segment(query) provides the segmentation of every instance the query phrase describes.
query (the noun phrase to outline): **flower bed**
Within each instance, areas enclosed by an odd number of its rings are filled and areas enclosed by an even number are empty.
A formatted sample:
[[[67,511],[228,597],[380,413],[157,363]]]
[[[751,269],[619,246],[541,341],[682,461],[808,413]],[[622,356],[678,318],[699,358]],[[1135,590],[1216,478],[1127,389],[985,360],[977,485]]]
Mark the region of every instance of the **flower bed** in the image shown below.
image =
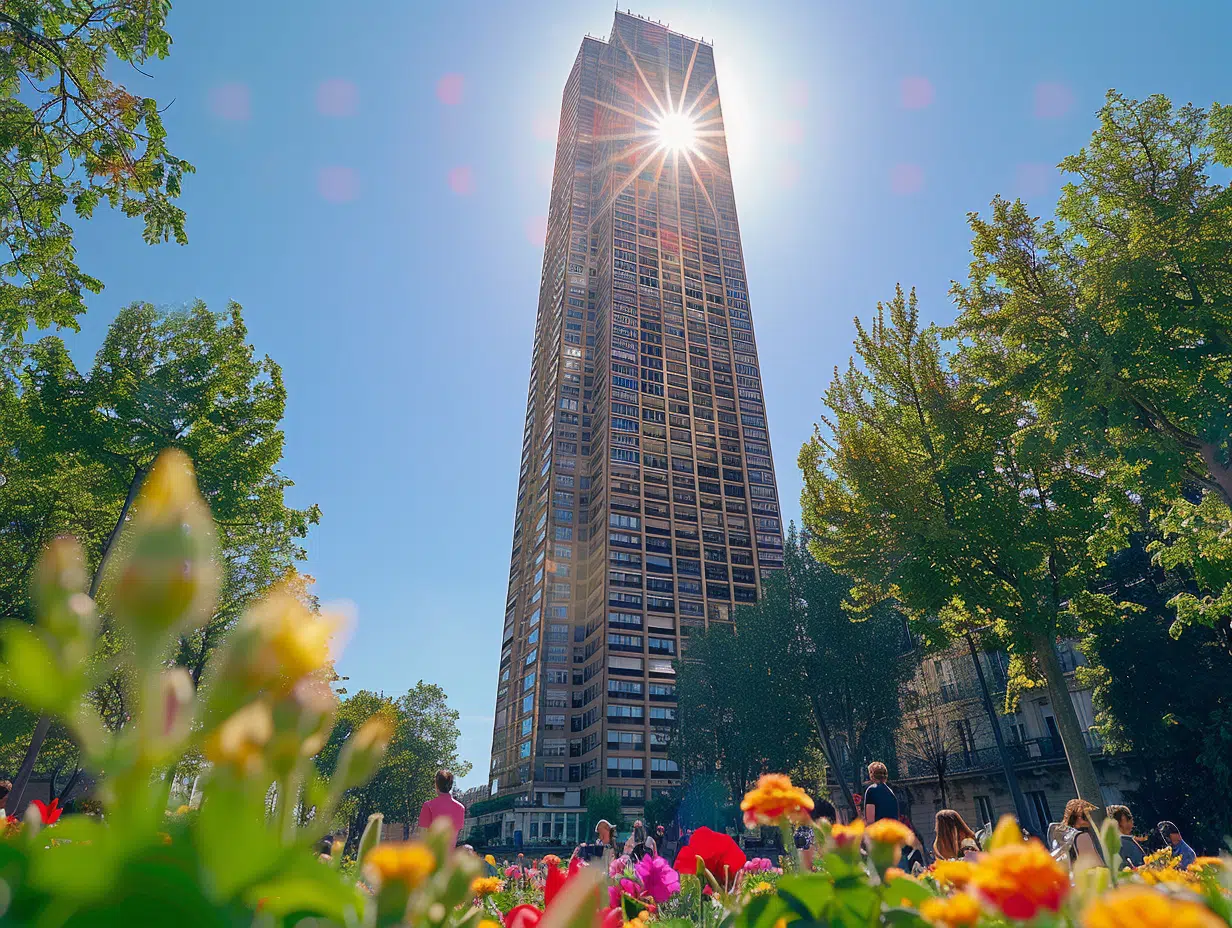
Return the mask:
[[[331,623],[284,590],[250,610],[224,645],[209,687],[195,693],[187,673],[164,662],[180,636],[198,628],[213,611],[216,586],[212,525],[185,458],[172,452],[161,457],[143,487],[106,589],[110,620],[125,646],[117,652],[100,647],[95,603],[86,595],[81,552],[69,541],[59,540],[45,554],[35,575],[36,624],[10,623],[0,629],[0,693],[68,726],[95,774],[104,815],[63,815],[57,804],[32,803],[22,822],[6,821],[0,829],[0,925],[261,925],[430,926],[436,928],[606,928],[810,928],[815,925],[957,928],[1028,925],[1032,928],[1226,928],[1232,921],[1229,859],[1201,858],[1185,872],[1161,855],[1133,874],[1118,871],[1119,840],[1111,827],[1102,838],[1111,869],[1086,870],[1075,879],[1037,842],[1026,841],[1012,819],[1003,819],[978,863],[942,862],[918,878],[894,868],[909,831],[897,822],[811,825],[812,800],[782,775],[765,776],[741,803],[747,824],[779,826],[789,847],[794,824],[815,829],[809,855],[750,860],[729,836],[699,827],[674,860],[618,858],[605,868],[553,856],[504,868],[448,846],[450,831],[444,823],[416,842],[377,844],[381,816],[371,818],[353,862],[316,850],[342,794],[374,772],[390,738],[389,724],[375,717],[350,735],[329,782],[317,777],[310,761],[331,729],[336,700],[326,681]],[[106,730],[85,694],[116,674],[131,697],[132,717],[120,732]],[[170,808],[170,773],[185,755],[207,757],[200,808]]]

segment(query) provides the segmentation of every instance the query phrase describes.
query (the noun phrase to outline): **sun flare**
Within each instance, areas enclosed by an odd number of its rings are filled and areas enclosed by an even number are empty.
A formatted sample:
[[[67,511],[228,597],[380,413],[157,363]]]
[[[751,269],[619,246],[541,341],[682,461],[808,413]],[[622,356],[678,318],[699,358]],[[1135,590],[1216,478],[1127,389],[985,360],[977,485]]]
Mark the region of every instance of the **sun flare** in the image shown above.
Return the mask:
[[[697,127],[693,119],[688,115],[680,111],[666,113],[659,118],[657,126],[657,133],[660,147],[669,152],[692,151],[697,140]]]

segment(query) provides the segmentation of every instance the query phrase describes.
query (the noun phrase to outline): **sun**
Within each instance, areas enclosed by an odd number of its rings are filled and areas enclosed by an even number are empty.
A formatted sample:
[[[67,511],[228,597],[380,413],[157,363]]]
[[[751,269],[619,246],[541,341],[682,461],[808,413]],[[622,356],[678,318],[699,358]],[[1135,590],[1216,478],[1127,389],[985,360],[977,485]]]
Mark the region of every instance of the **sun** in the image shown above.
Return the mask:
[[[693,119],[684,112],[667,112],[659,117],[656,130],[660,148],[669,152],[692,151],[697,140],[697,126]]]

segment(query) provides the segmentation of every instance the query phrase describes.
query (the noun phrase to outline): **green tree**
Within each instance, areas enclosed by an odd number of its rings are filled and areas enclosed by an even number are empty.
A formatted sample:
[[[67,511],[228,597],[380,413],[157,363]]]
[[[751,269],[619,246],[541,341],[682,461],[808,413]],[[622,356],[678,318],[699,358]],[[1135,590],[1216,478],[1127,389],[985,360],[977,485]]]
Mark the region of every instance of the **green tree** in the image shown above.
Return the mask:
[[[851,790],[861,788],[863,765],[872,759],[893,760],[893,733],[897,727],[899,686],[912,670],[911,660],[904,660],[902,617],[885,604],[856,618],[842,607],[850,582],[813,558],[793,528],[785,545],[784,570],[767,576],[760,601],[736,609],[733,626],[714,624],[704,634],[693,636],[678,672],[679,754],[688,778],[717,773],[737,802],[763,771],[799,771],[815,778],[819,752],[842,787],[852,809]]]
[[[921,329],[914,292],[908,300],[900,288],[889,306],[880,305],[871,328],[857,322],[856,354],[845,374],[837,372],[825,396],[831,438],[818,431],[803,448],[799,459],[805,482],[802,504],[811,548],[819,558],[852,577],[855,608],[869,608],[890,596],[903,605],[923,635],[938,628],[951,636],[989,626],[1011,653],[1016,687],[1032,685],[1044,678],[1079,796],[1099,804],[1100,790],[1054,646],[1058,636],[1074,634],[1073,598],[1083,594],[1097,564],[1087,545],[1102,516],[1091,500],[1103,489],[1098,473],[1066,456],[1055,432],[1039,424],[1029,406],[1004,389],[993,389],[990,354],[974,349],[947,358],[934,328]]]
[[[611,823],[615,832],[619,832],[625,825],[622,803],[619,793],[611,789],[599,789],[591,788],[586,791],[585,802],[587,814],[587,823],[589,832],[593,833],[594,826],[601,820],[605,820]]]
[[[348,791],[339,807],[340,825],[348,831],[348,847],[354,847],[370,814],[381,812],[389,822],[402,822],[406,838],[417,820],[422,803],[436,794],[434,776],[438,769],[449,769],[461,778],[469,773],[472,765],[460,759],[457,748],[459,734],[457,710],[449,708],[444,691],[438,686],[421,681],[398,698],[361,690],[345,698],[340,706],[335,726],[326,744],[316,758],[317,769],[324,776],[332,776],[342,744],[371,717],[382,715],[391,723],[394,733],[382,763],[369,783]]]
[[[0,263],[0,343],[19,344],[28,325],[76,327],[76,317],[84,311],[83,292],[99,292],[103,283],[77,266],[72,226],[64,214],[70,207],[77,219],[90,217],[103,200],[127,216],[143,220],[145,241],[186,240],[183,211],[172,202],[179,195],[183,176],[194,168],[168,151],[157,101],[134,94],[113,79],[118,62],[137,70],[147,59],[167,57],[172,41],[164,26],[171,0],[19,0],[0,7],[0,231],[9,252]]]
[[[238,304],[221,315],[198,303],[183,311],[167,313],[143,303],[124,308],[113,322],[88,374],[79,374],[62,340],[51,335],[32,346],[17,378],[18,389],[6,392],[0,435],[11,443],[2,469],[9,481],[0,489],[0,503],[6,516],[0,536],[0,616],[30,619],[29,588],[31,553],[55,535],[74,534],[85,548],[92,577],[89,592],[108,611],[102,579],[140,487],[158,454],[170,446],[181,448],[199,462],[197,477],[215,520],[225,566],[222,591],[209,622],[182,637],[176,658],[198,683],[211,654],[250,600],[287,576],[305,555],[300,541],[319,518],[318,508],[295,509],[286,505],[285,492],[293,483],[278,470],[284,442],[280,424],[287,400],[280,369],[269,357],[255,358]],[[114,680],[99,697],[104,719],[125,718],[124,687]],[[40,723],[22,768],[26,776],[38,752]]]
[[[1021,202],[994,199],[990,217],[971,216],[974,255],[968,284],[953,288],[960,310],[955,331],[997,359],[999,384],[1027,402],[1069,452],[1084,457],[1107,476],[1107,489],[1101,501],[1109,516],[1100,533],[1102,550],[1125,546],[1138,523],[1137,502],[1144,499],[1156,519],[1168,518],[1171,526],[1154,550],[1172,568],[1187,564],[1199,575],[1214,573],[1210,602],[1190,596],[1178,603],[1177,634],[1186,623],[1227,624],[1232,610],[1226,563],[1232,558],[1223,536],[1232,520],[1232,404],[1228,387],[1232,374],[1232,186],[1211,180],[1232,165],[1232,109],[1215,104],[1209,112],[1194,106],[1175,107],[1160,94],[1139,102],[1110,91],[1089,145],[1059,165],[1076,177],[1064,189],[1053,220],[1038,222]],[[1198,522],[1219,527],[1212,535],[1186,531]],[[1215,498],[1196,512],[1195,488]],[[1209,558],[1226,564],[1214,572],[1196,562]]]
[[[1081,648],[1091,664],[1079,671],[1093,690],[1093,699],[1108,750],[1117,752],[1139,785],[1129,800],[1138,822],[1148,825],[1165,818],[1179,823],[1187,839],[1193,846],[1214,849],[1222,845],[1232,822],[1232,694],[1232,657],[1222,630],[1198,625],[1176,639],[1168,633],[1172,615],[1169,600],[1176,596],[1181,581],[1152,564],[1139,536],[1132,546],[1111,557],[1102,582],[1113,595],[1135,602],[1140,608],[1127,615],[1091,616]]]

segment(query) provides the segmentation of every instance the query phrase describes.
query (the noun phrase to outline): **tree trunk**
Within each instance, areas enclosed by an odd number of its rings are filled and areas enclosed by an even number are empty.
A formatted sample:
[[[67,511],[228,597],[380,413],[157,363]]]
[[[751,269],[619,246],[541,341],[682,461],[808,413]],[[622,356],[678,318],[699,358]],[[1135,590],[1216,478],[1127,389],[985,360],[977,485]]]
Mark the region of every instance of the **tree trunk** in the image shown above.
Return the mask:
[[[145,468],[135,467],[134,474],[127,493],[126,498],[116,523],[105,541],[98,566],[92,578],[88,594],[91,599],[95,599],[102,581],[106,564],[110,553],[121,532],[125,521],[146,474]]]
[[[107,560],[115,541],[118,537],[146,473],[145,468],[135,467],[135,471],[123,506],[115,525],[109,534],[102,550],[98,566],[92,578],[88,593],[90,599],[95,599],[102,580]],[[28,748],[14,783],[13,793],[15,797],[12,801],[15,809],[32,771],[51,723],[50,716],[40,715]]]
[[[814,694],[810,699],[810,703],[822,742],[823,751],[831,768],[835,773],[835,777],[854,817],[858,812],[852,794],[847,784],[831,740],[828,726],[824,714],[821,710],[818,699]]]
[[[1222,462],[1219,448],[1214,444],[1203,442],[1200,447],[1199,453],[1218,489],[1218,493],[1226,505],[1232,508],[1232,470]]]
[[[82,768],[77,766],[64,788],[60,792],[57,798],[60,800],[60,804],[64,805],[67,801],[71,792],[78,781],[82,772]]]
[[[13,787],[6,803],[6,809],[11,815],[16,813],[22,798],[23,793],[30,777],[36,760],[50,728],[51,718],[46,715],[41,715],[38,719],[24,758],[13,781]]]
[[[1089,815],[1092,824],[1098,829],[1104,819],[1104,805],[1094,766],[1086,747],[1069,691],[1068,684],[1056,653],[1053,641],[1050,637],[1040,636],[1036,642],[1036,653],[1045,674],[1050,699],[1073,780],[1078,797],[1092,804],[1095,808]]]
[[[946,781],[944,773],[939,773],[938,778],[938,783],[942,808],[949,808],[948,798],[946,786]]]
[[[966,637],[980,687],[983,705],[992,729],[1000,763],[1013,799],[1019,824],[1041,839],[1046,839],[1047,822],[1037,822],[1034,811],[1027,803],[1023,794],[1011,759],[1006,748],[1000,722],[991,698],[991,694],[978,655],[973,635],[969,632]]]

